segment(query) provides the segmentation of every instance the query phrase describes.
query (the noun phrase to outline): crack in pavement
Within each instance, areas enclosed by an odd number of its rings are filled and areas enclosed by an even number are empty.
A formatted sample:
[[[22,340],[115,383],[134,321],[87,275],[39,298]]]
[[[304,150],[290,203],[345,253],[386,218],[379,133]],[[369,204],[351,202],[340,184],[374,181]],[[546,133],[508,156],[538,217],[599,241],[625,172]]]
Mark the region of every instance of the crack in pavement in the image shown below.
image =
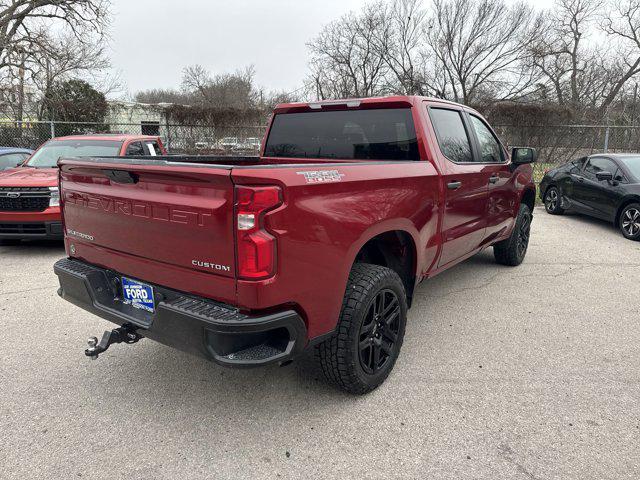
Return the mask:
[[[35,287],[30,289],[14,291],[4,292],[0,292],[0,297],[4,296],[9,295],[24,293],[28,293],[34,291],[46,290],[50,289],[54,289],[58,286],[56,285],[52,286],[40,287]]]
[[[463,288],[455,290],[450,290],[446,292],[442,292],[436,295],[425,294],[425,298],[440,298],[475,290],[483,289],[491,285],[498,278],[504,276],[503,272],[499,272],[485,279],[483,284]],[[534,272],[523,275],[512,275],[507,278],[510,280],[514,280],[531,277],[542,278],[558,278],[573,273],[581,271],[591,266],[600,266],[597,264],[580,264],[575,268],[570,268],[562,272],[551,274],[542,274]],[[576,264],[564,264],[573,266]]]

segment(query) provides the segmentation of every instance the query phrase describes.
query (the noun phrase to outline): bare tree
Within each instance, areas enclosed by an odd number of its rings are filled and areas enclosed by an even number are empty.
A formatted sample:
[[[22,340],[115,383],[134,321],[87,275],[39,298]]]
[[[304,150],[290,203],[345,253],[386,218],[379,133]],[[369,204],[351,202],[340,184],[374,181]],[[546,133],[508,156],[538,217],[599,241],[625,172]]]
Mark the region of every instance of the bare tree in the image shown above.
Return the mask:
[[[430,65],[431,58],[426,50],[424,34],[424,27],[428,12],[422,7],[422,0],[394,0],[390,8],[389,15],[390,28],[387,42],[378,42],[379,46],[387,47],[386,51],[380,52],[384,59],[389,71],[389,90],[399,94],[418,95],[426,95],[433,92]]]
[[[254,86],[255,71],[252,65],[243,70],[239,70],[234,73],[226,73],[213,76],[201,65],[187,66],[183,71],[182,89],[184,94],[189,98],[189,103],[193,103],[211,107],[245,109],[254,107],[259,99],[260,93]]]
[[[617,41],[617,49],[618,55],[615,64],[618,74],[606,93],[598,109],[599,115],[604,115],[621,91],[625,84],[640,72],[640,0],[624,0],[614,3],[613,9],[605,18],[602,25],[604,30],[610,37]]]
[[[390,27],[387,18],[388,9],[385,3],[377,2],[367,5],[360,14],[350,13],[324,27],[319,36],[308,44],[311,54],[311,73],[308,84],[316,96],[323,99],[333,97],[357,97],[372,96],[384,93],[384,81],[388,66],[385,56],[388,50]]]
[[[444,96],[465,103],[476,101],[483,96],[500,99],[513,97],[526,93],[536,82],[535,74],[528,66],[529,45],[542,33],[540,29],[541,19],[528,4],[519,3],[509,7],[501,0],[433,0],[433,13],[426,28],[427,41],[446,80]]]
[[[585,89],[593,88],[598,71],[602,71],[602,57],[597,50],[588,46],[588,36],[603,4],[598,0],[558,0],[554,6],[545,16],[545,35],[532,45],[532,56],[535,67],[544,75],[546,82],[551,85],[556,99],[559,104],[579,109],[585,98],[589,96]]]
[[[636,0],[606,3],[600,0],[558,0],[554,6],[546,15],[546,33],[532,48],[534,65],[543,75],[553,94],[553,98],[561,105],[569,107],[579,116],[604,117],[626,84],[640,72],[640,2]]]
[[[0,0],[0,67],[22,67],[20,63],[15,62],[16,54],[29,53],[36,49],[42,48],[42,43],[46,43],[48,37],[46,27],[55,22],[69,30],[80,43],[85,43],[87,38],[85,34],[90,30],[92,39],[97,34],[103,34],[109,22],[109,0]]]

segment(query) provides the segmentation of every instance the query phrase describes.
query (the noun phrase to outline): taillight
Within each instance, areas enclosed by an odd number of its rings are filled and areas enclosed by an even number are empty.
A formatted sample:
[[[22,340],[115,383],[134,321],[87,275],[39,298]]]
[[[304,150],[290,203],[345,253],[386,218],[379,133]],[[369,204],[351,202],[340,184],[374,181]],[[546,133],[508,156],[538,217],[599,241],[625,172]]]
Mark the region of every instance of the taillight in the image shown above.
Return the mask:
[[[242,186],[236,186],[236,217],[238,277],[253,280],[267,278],[275,274],[276,252],[276,238],[266,231],[264,227],[264,213],[282,204],[280,187],[274,186],[258,186],[254,187]]]

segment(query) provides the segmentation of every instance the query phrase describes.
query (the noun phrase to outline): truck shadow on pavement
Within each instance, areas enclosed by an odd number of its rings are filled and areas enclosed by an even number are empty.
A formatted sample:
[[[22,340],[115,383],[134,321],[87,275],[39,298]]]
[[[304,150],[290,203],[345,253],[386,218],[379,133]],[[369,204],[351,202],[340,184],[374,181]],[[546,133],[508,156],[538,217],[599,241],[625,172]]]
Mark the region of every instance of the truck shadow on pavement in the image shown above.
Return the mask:
[[[2,244],[0,241],[0,255],[7,253],[28,257],[35,257],[58,251],[61,253],[61,258],[64,254],[64,244],[62,241],[44,240],[30,240],[12,244]]]
[[[86,394],[103,400],[121,396],[146,401],[150,398],[170,404],[189,404],[190,408],[215,409],[237,409],[243,407],[250,411],[258,405],[261,410],[267,403],[277,410],[300,403],[305,405],[322,397],[323,408],[349,403],[359,403],[361,399],[382,397],[388,389],[398,388],[395,380],[402,383],[402,365],[398,365],[387,381],[375,391],[363,397],[349,395],[327,383],[310,350],[284,368],[276,365],[251,369],[229,369],[145,339],[132,346],[117,345],[95,362],[86,362],[84,369],[86,375],[95,378]],[[424,329],[431,328],[434,322],[450,322],[432,313],[433,304],[431,295],[434,290],[448,289],[461,278],[474,278],[472,271],[483,271],[482,277],[491,277],[504,268],[495,264],[492,252],[488,249],[457,266],[418,286],[414,301],[415,308],[409,311],[407,336],[413,336],[417,329],[423,330],[419,347],[405,344],[399,360],[399,364],[420,362],[422,348],[431,349],[429,335]],[[120,391],[119,385],[127,386]]]

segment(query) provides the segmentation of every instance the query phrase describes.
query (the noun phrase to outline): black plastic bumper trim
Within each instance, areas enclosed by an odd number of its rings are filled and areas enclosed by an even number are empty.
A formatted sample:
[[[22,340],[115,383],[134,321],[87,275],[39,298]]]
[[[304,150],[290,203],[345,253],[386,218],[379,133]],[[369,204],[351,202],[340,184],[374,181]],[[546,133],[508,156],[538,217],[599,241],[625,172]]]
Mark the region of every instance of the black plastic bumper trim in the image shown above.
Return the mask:
[[[154,314],[133,307],[122,302],[119,281],[121,274],[73,259],[61,259],[54,266],[54,271],[59,278],[60,286],[58,292],[61,297],[81,308],[118,325],[129,324],[134,325],[140,334],[166,345],[212,360],[224,366],[239,367],[259,366],[290,361],[307,346],[307,330],[304,322],[298,313],[293,310],[254,316],[241,313],[236,307],[211,300],[192,296],[170,289],[142,281],[153,286],[156,303]],[[268,342],[253,346],[252,342]]]
[[[63,240],[63,230],[61,222],[16,222],[0,221],[0,239],[38,239]]]

